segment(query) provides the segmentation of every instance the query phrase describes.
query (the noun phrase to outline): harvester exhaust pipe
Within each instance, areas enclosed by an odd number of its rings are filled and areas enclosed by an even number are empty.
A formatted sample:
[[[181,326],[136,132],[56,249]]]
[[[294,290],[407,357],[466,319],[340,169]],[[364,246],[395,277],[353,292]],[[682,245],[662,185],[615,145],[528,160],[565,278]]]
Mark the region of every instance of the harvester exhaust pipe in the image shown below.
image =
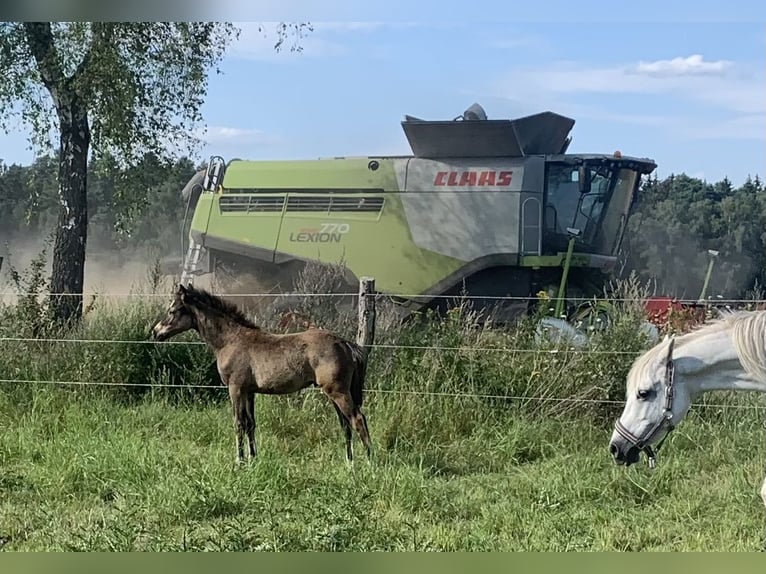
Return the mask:
[[[703,285],[698,301],[698,303],[704,303],[710,279],[712,274],[712,270],[716,259],[720,251],[709,249],[708,252],[710,258]]]
[[[581,230],[574,228],[567,227],[566,230],[570,237],[566,254],[564,259],[561,280],[559,288],[558,295],[555,307],[555,318],[563,318],[564,312],[564,298],[566,291],[566,285],[571,264],[571,261],[576,240],[581,235]]]

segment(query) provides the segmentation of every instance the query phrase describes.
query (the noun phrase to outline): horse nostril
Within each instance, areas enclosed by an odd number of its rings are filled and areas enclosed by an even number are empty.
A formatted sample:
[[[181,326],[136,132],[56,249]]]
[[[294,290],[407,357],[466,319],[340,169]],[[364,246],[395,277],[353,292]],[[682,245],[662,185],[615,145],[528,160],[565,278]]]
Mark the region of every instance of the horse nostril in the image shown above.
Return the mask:
[[[609,449],[610,452],[612,456],[616,457],[618,454],[619,450],[616,444],[615,443],[611,443]]]

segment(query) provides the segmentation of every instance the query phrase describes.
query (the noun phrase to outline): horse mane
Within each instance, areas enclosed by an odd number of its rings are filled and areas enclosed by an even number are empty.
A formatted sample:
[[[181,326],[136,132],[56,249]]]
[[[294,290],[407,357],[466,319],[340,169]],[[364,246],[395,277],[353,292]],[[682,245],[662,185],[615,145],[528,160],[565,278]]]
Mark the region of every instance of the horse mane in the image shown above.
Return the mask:
[[[731,323],[733,329],[732,336],[734,345],[741,363],[747,373],[761,381],[766,381],[766,311],[752,311],[738,314],[724,319]]]
[[[723,316],[698,326],[689,332],[681,335],[676,338],[675,350],[688,343],[710,334],[723,330],[731,330],[732,342],[743,367],[748,374],[766,382],[766,311],[740,311],[726,311]],[[667,348],[667,344],[663,341],[651,348],[635,360],[628,375],[628,390],[634,389],[640,380],[644,379],[648,372]]]
[[[186,288],[187,301],[193,305],[206,307],[227,317],[242,326],[253,329],[261,329],[247,318],[243,312],[234,304],[201,288],[190,286]]]

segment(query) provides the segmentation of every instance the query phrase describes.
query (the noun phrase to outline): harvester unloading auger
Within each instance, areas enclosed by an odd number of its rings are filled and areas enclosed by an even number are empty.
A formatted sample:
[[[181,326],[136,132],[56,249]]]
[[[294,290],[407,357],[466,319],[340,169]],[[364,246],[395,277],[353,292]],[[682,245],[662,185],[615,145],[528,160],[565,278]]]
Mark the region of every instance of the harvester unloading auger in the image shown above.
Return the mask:
[[[404,315],[428,307],[442,309],[452,296],[469,294],[479,306],[493,308],[498,319],[526,312],[539,290],[558,300],[559,295],[588,297],[601,292],[604,282],[614,268],[641,175],[651,173],[657,165],[650,159],[610,154],[566,154],[575,120],[549,111],[513,120],[489,120],[477,103],[455,120],[431,122],[406,115],[401,124],[412,150],[412,156],[341,157],[300,161],[246,161],[212,157],[207,169],[196,174],[182,192],[188,209],[193,211],[182,272],[185,282],[200,274],[246,273],[257,278],[262,288],[289,293],[294,275],[309,261],[330,264],[344,261],[350,293],[356,290],[357,277],[375,276],[377,290],[398,302]]]

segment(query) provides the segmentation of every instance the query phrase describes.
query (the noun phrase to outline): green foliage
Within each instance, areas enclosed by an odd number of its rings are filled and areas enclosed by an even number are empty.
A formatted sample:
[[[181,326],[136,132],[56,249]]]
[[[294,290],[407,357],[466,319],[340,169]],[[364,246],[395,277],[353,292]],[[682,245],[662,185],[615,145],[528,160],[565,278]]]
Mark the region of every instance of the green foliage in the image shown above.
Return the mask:
[[[90,162],[88,203],[89,219],[88,241],[91,252],[111,251],[115,255],[140,251],[147,253],[162,251],[164,255],[178,255],[185,206],[181,198],[180,191],[198,167],[187,157],[168,162],[148,153],[136,166],[120,168],[114,158],[108,155],[99,156]],[[31,238],[48,235],[55,224],[58,208],[56,176],[57,160],[53,157],[41,157],[30,166],[8,165],[0,164],[0,237],[10,243],[9,251],[14,255],[13,242],[23,242]]]
[[[71,326],[80,320],[88,220],[87,162],[92,148],[96,157],[108,154],[122,166],[134,165],[148,154],[165,159],[174,157],[199,143],[194,134],[202,121],[201,110],[208,83],[207,72],[219,63],[231,38],[238,35],[238,29],[228,22],[2,22],[0,26],[0,67],[4,73],[4,80],[0,85],[0,105],[9,112],[0,119],[0,129],[9,130],[10,118],[19,117],[31,131],[31,141],[38,150],[51,150],[51,135],[56,133],[61,154],[58,173],[59,209],[53,257],[51,290],[73,296],[53,296],[51,313],[58,324]],[[305,28],[299,25],[279,28],[277,49],[281,48],[281,40],[292,31],[300,37]],[[138,205],[142,203],[143,193],[138,193]]]
[[[33,142],[39,150],[50,149],[50,134],[57,131],[64,108],[75,100],[86,108],[90,121],[92,144],[98,153],[109,152],[122,159],[133,163],[149,152],[164,158],[180,149],[195,147],[198,141],[195,135],[202,121],[201,108],[208,86],[208,71],[217,68],[229,43],[239,37],[239,29],[229,22],[4,22],[0,24],[0,66],[4,71],[4,80],[0,87],[0,103],[6,112],[0,119],[0,128],[7,130],[15,126],[11,121],[17,116],[32,129]],[[275,51],[288,47],[292,51],[301,49],[300,42],[312,28],[309,23],[281,22],[276,25]]]
[[[360,457],[350,472],[344,463],[342,433],[327,398],[311,388],[296,397],[258,396],[256,403],[258,460],[243,469],[234,469],[233,430],[227,394],[216,375],[210,352],[193,333],[159,344],[147,340],[150,326],[161,316],[168,299],[159,284],[155,265],[134,292],[150,293],[115,305],[98,296],[78,329],[59,335],[60,341],[0,341],[0,424],[15,431],[0,434],[0,542],[6,550],[225,550],[361,551],[378,550],[754,550],[760,547],[762,507],[757,493],[761,478],[761,415],[753,396],[714,394],[704,408],[697,405],[663,449],[657,470],[648,474],[644,466],[617,468],[605,449],[619,405],[589,401],[622,400],[626,370],[647,344],[637,331],[643,285],[634,277],[606,289],[611,321],[593,332],[586,353],[538,339],[533,318],[499,329],[466,305],[407,324],[381,320],[366,383],[365,409],[373,439],[374,456],[371,468]],[[0,308],[0,340],[28,332],[35,316],[16,312],[28,302]],[[89,382],[105,386],[17,384],[13,380]],[[325,316],[325,308],[307,307],[304,311]],[[380,317],[390,313],[381,300]]]
[[[707,295],[720,295],[726,298],[739,298],[758,281],[763,285],[766,275],[766,195],[760,178],[747,179],[741,187],[735,189],[728,180],[712,184],[681,174],[661,181],[655,178],[647,181],[640,192],[635,213],[631,219],[627,236],[628,246],[627,269],[636,271],[641,278],[655,281],[659,293],[696,300],[701,291],[709,259],[708,249],[719,251]]]
[[[15,305],[3,310],[7,321],[16,328],[17,336],[36,337],[42,337],[51,332],[52,320],[48,304],[48,300],[44,298],[49,286],[49,281],[45,274],[47,259],[47,251],[50,245],[50,238],[42,250],[30,263],[27,269],[20,271],[13,265],[9,265],[8,274],[17,295],[17,300]]]
[[[168,23],[162,22],[79,22],[27,23],[7,22],[0,25],[0,65],[5,71],[5,80],[0,87],[0,101],[6,109],[20,111],[22,120],[31,127],[38,149],[48,149],[48,135],[57,129],[65,107],[75,99],[88,111],[93,147],[100,152],[110,150],[126,160],[135,159],[147,151],[164,154],[169,142],[194,143],[193,132],[201,120],[200,110],[207,87],[207,70],[219,62],[230,39],[238,35],[238,30],[229,23],[197,22]]]

